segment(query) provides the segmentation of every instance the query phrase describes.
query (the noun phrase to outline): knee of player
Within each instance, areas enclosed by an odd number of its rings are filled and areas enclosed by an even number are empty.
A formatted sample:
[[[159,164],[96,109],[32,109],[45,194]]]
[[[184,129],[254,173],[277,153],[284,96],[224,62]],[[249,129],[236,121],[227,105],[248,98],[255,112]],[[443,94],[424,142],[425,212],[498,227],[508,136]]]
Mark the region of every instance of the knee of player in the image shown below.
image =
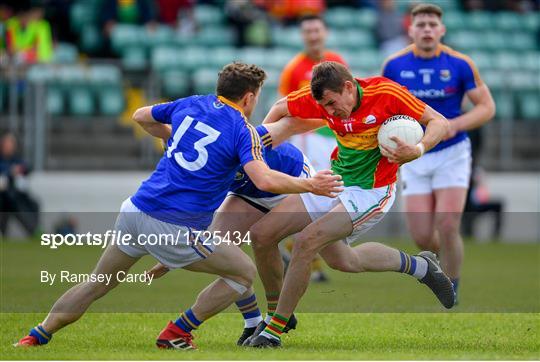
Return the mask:
[[[246,264],[244,267],[244,271],[243,276],[246,282],[246,286],[249,287],[252,285],[256,277],[257,273],[257,269],[254,263],[252,262]]]
[[[315,257],[318,252],[318,248],[315,240],[308,235],[303,235],[301,233],[294,236],[294,243],[292,253],[292,257],[298,259],[305,259],[311,261]]]
[[[245,293],[252,286],[255,276],[250,274],[246,272],[241,275],[226,275],[221,277],[221,280],[227,284],[230,288],[234,289],[237,293],[241,295]]]
[[[263,225],[260,226],[254,225],[249,231],[253,248],[259,250],[268,248],[275,244],[273,232],[269,229],[268,229]]]
[[[454,214],[449,213],[438,219],[436,223],[436,227],[444,240],[447,237],[458,233],[459,229],[459,219]]]
[[[234,275],[230,274],[230,278],[235,280],[249,288],[253,283],[255,279],[257,274],[257,270],[255,265],[251,259],[247,256],[241,260],[237,260],[236,269]]]

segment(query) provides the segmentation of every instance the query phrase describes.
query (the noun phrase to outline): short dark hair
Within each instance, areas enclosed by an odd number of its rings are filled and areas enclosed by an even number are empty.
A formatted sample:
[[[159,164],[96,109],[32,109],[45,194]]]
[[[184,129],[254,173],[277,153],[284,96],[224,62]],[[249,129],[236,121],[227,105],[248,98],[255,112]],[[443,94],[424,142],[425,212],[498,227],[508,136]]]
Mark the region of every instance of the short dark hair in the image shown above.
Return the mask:
[[[325,27],[327,27],[326,20],[325,22],[324,18],[319,15],[315,14],[309,14],[301,17],[299,21],[299,24],[302,25],[302,23],[306,21],[317,20],[322,22]]]
[[[311,92],[314,99],[318,101],[322,99],[325,90],[329,90],[338,93],[342,93],[345,81],[351,81],[355,80],[349,70],[342,64],[332,61],[326,61],[320,63],[313,68],[313,74],[311,82]]]
[[[218,96],[222,96],[232,101],[239,101],[246,93],[251,92],[256,93],[262,86],[266,78],[266,74],[263,69],[255,65],[250,65],[238,62],[235,62],[225,65],[219,73],[216,88],[216,93]]]
[[[443,13],[442,9],[438,6],[433,4],[422,3],[413,7],[411,11],[411,16],[414,17],[417,15],[422,14],[432,14],[437,16],[442,19]]]

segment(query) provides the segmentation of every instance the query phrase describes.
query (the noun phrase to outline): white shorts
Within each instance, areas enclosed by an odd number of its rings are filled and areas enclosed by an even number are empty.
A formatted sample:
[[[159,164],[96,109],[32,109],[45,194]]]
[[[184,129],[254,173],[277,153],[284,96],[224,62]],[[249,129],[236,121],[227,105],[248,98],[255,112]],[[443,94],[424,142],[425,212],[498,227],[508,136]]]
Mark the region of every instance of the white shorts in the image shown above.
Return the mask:
[[[330,158],[333,151],[337,146],[336,139],[333,137],[323,136],[315,132],[309,132],[291,137],[290,142],[302,151],[311,161],[315,169],[318,170],[330,169],[331,165],[331,161]]]
[[[215,246],[211,243],[204,243],[202,240],[197,243],[193,243],[193,230],[186,226],[177,225],[164,222],[151,217],[138,209],[131,201],[131,199],[127,199],[123,203],[115,225],[115,230],[122,231],[122,234],[131,234],[131,242],[124,244],[118,244],[119,249],[126,254],[135,258],[139,258],[145,255],[149,254],[170,269],[177,269],[201,260],[205,259],[213,253]],[[158,243],[148,235],[165,235]],[[170,235],[172,239],[165,239]]]
[[[346,187],[344,191],[340,193],[337,198],[332,198],[315,195],[310,193],[302,194],[301,198],[313,222],[326,214],[341,202],[347,211],[351,219],[353,226],[353,231],[345,240],[348,244],[352,244],[358,240],[359,236],[366,232],[376,224],[383,219],[384,215],[389,211],[395,200],[396,183],[390,185],[378,188],[370,189],[363,189],[357,186]]]
[[[243,199],[258,209],[264,212],[268,212],[277,206],[282,200],[288,196],[288,194],[282,194],[270,197],[261,198],[257,198],[235,193],[233,192],[229,192],[228,195],[233,195]],[[313,176],[317,173],[315,169],[308,158],[304,154],[304,163],[302,173],[297,177],[302,178],[308,178]]]
[[[471,165],[472,161],[470,139],[466,140],[436,152],[428,153],[417,159],[409,163],[404,164],[400,169],[401,180],[402,182],[403,195],[430,194],[436,189],[441,189],[453,187],[457,187],[468,188],[471,174]]]

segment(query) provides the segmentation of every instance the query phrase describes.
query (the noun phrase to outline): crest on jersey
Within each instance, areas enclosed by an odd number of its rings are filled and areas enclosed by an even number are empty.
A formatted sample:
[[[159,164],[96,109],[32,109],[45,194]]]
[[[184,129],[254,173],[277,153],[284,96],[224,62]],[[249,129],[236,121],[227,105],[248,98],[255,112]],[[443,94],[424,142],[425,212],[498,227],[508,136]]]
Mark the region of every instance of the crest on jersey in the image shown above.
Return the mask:
[[[369,115],[365,118],[364,118],[363,122],[366,124],[372,124],[376,123],[376,117],[372,115]]]
[[[214,108],[218,109],[222,108],[225,104],[220,101],[221,100],[216,100],[213,104]]]
[[[446,82],[450,80],[451,78],[450,70],[446,69],[441,69],[440,72],[440,77],[441,81],[445,81]]]

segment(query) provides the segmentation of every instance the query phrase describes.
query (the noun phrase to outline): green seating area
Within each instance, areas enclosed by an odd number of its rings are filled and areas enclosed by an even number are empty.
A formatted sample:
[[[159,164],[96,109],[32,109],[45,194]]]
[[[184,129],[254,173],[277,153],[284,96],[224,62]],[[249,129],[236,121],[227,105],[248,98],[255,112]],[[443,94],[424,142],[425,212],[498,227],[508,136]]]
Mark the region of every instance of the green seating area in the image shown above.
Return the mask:
[[[476,62],[484,79],[498,100],[504,97],[504,103],[497,114],[497,118],[514,117],[529,119],[540,119],[540,114],[534,114],[535,107],[529,104],[534,97],[540,100],[540,52],[535,37],[540,25],[538,14],[520,14],[503,12],[494,14],[485,12],[464,13],[460,11],[457,1],[441,0],[440,4],[446,12],[445,18],[450,32],[444,42],[457,50],[467,54]],[[276,27],[272,29],[273,48],[251,48],[233,49],[229,29],[224,25],[222,16],[211,6],[197,7],[197,13],[206,28],[195,36],[188,38],[163,31],[158,41],[144,41],[148,36],[132,35],[148,53],[148,64],[162,82],[162,94],[166,97],[175,97],[190,94],[182,92],[206,93],[213,90],[216,75],[220,67],[234,59],[258,64],[276,76],[270,77],[276,85],[267,84],[265,93],[275,97],[279,73],[284,65],[302,48],[302,41],[297,27]],[[377,48],[374,31],[377,14],[374,10],[343,8],[329,8],[324,17],[331,29],[327,46],[341,53],[357,76],[371,76],[379,74],[383,58]],[[188,81],[188,85],[173,86],[174,80]],[[127,45],[122,53],[120,45],[117,50],[125,57]],[[129,43],[130,36],[124,35],[124,43]]]
[[[28,70],[27,79],[30,85],[43,84],[46,89],[46,102],[47,112],[53,116],[69,115],[74,116],[118,116],[124,110],[125,104],[124,92],[122,85],[122,75],[119,68],[111,65],[95,65],[91,66],[73,65],[35,65]]]
[[[178,98],[194,93],[213,93],[218,70],[224,65],[235,60],[261,65],[269,74],[261,98],[261,108],[265,109],[277,98],[277,86],[282,68],[303,47],[298,27],[273,26],[271,32],[273,48],[254,47],[234,48],[234,31],[227,25],[223,9],[205,4],[194,7],[198,32],[188,36],[162,24],[151,31],[141,25],[118,24],[111,33],[111,48],[120,60],[120,67],[109,65],[77,66],[78,50],[90,54],[102,46],[101,32],[97,23],[99,7],[103,0],[75,0],[70,15],[72,30],[79,35],[79,49],[70,44],[57,44],[54,65],[32,67],[28,72],[29,82],[42,82],[47,85],[47,108],[52,115],[107,115],[112,116],[119,115],[125,107],[123,79],[133,72],[154,79],[158,98]],[[449,32],[443,41],[453,48],[470,56],[476,63],[483,79],[490,87],[498,105],[497,118],[540,119],[540,50],[537,37],[540,26],[540,13],[521,14],[506,12],[492,13],[480,11],[468,13],[461,12],[458,0],[435,0],[445,10],[444,21]],[[362,77],[378,75],[384,58],[378,50],[374,31],[377,19],[377,11],[365,8],[331,7],[323,14],[330,28],[328,47],[342,54],[355,75]],[[7,84],[0,84],[0,109],[7,109]],[[399,8],[406,11],[409,1],[397,1]]]

